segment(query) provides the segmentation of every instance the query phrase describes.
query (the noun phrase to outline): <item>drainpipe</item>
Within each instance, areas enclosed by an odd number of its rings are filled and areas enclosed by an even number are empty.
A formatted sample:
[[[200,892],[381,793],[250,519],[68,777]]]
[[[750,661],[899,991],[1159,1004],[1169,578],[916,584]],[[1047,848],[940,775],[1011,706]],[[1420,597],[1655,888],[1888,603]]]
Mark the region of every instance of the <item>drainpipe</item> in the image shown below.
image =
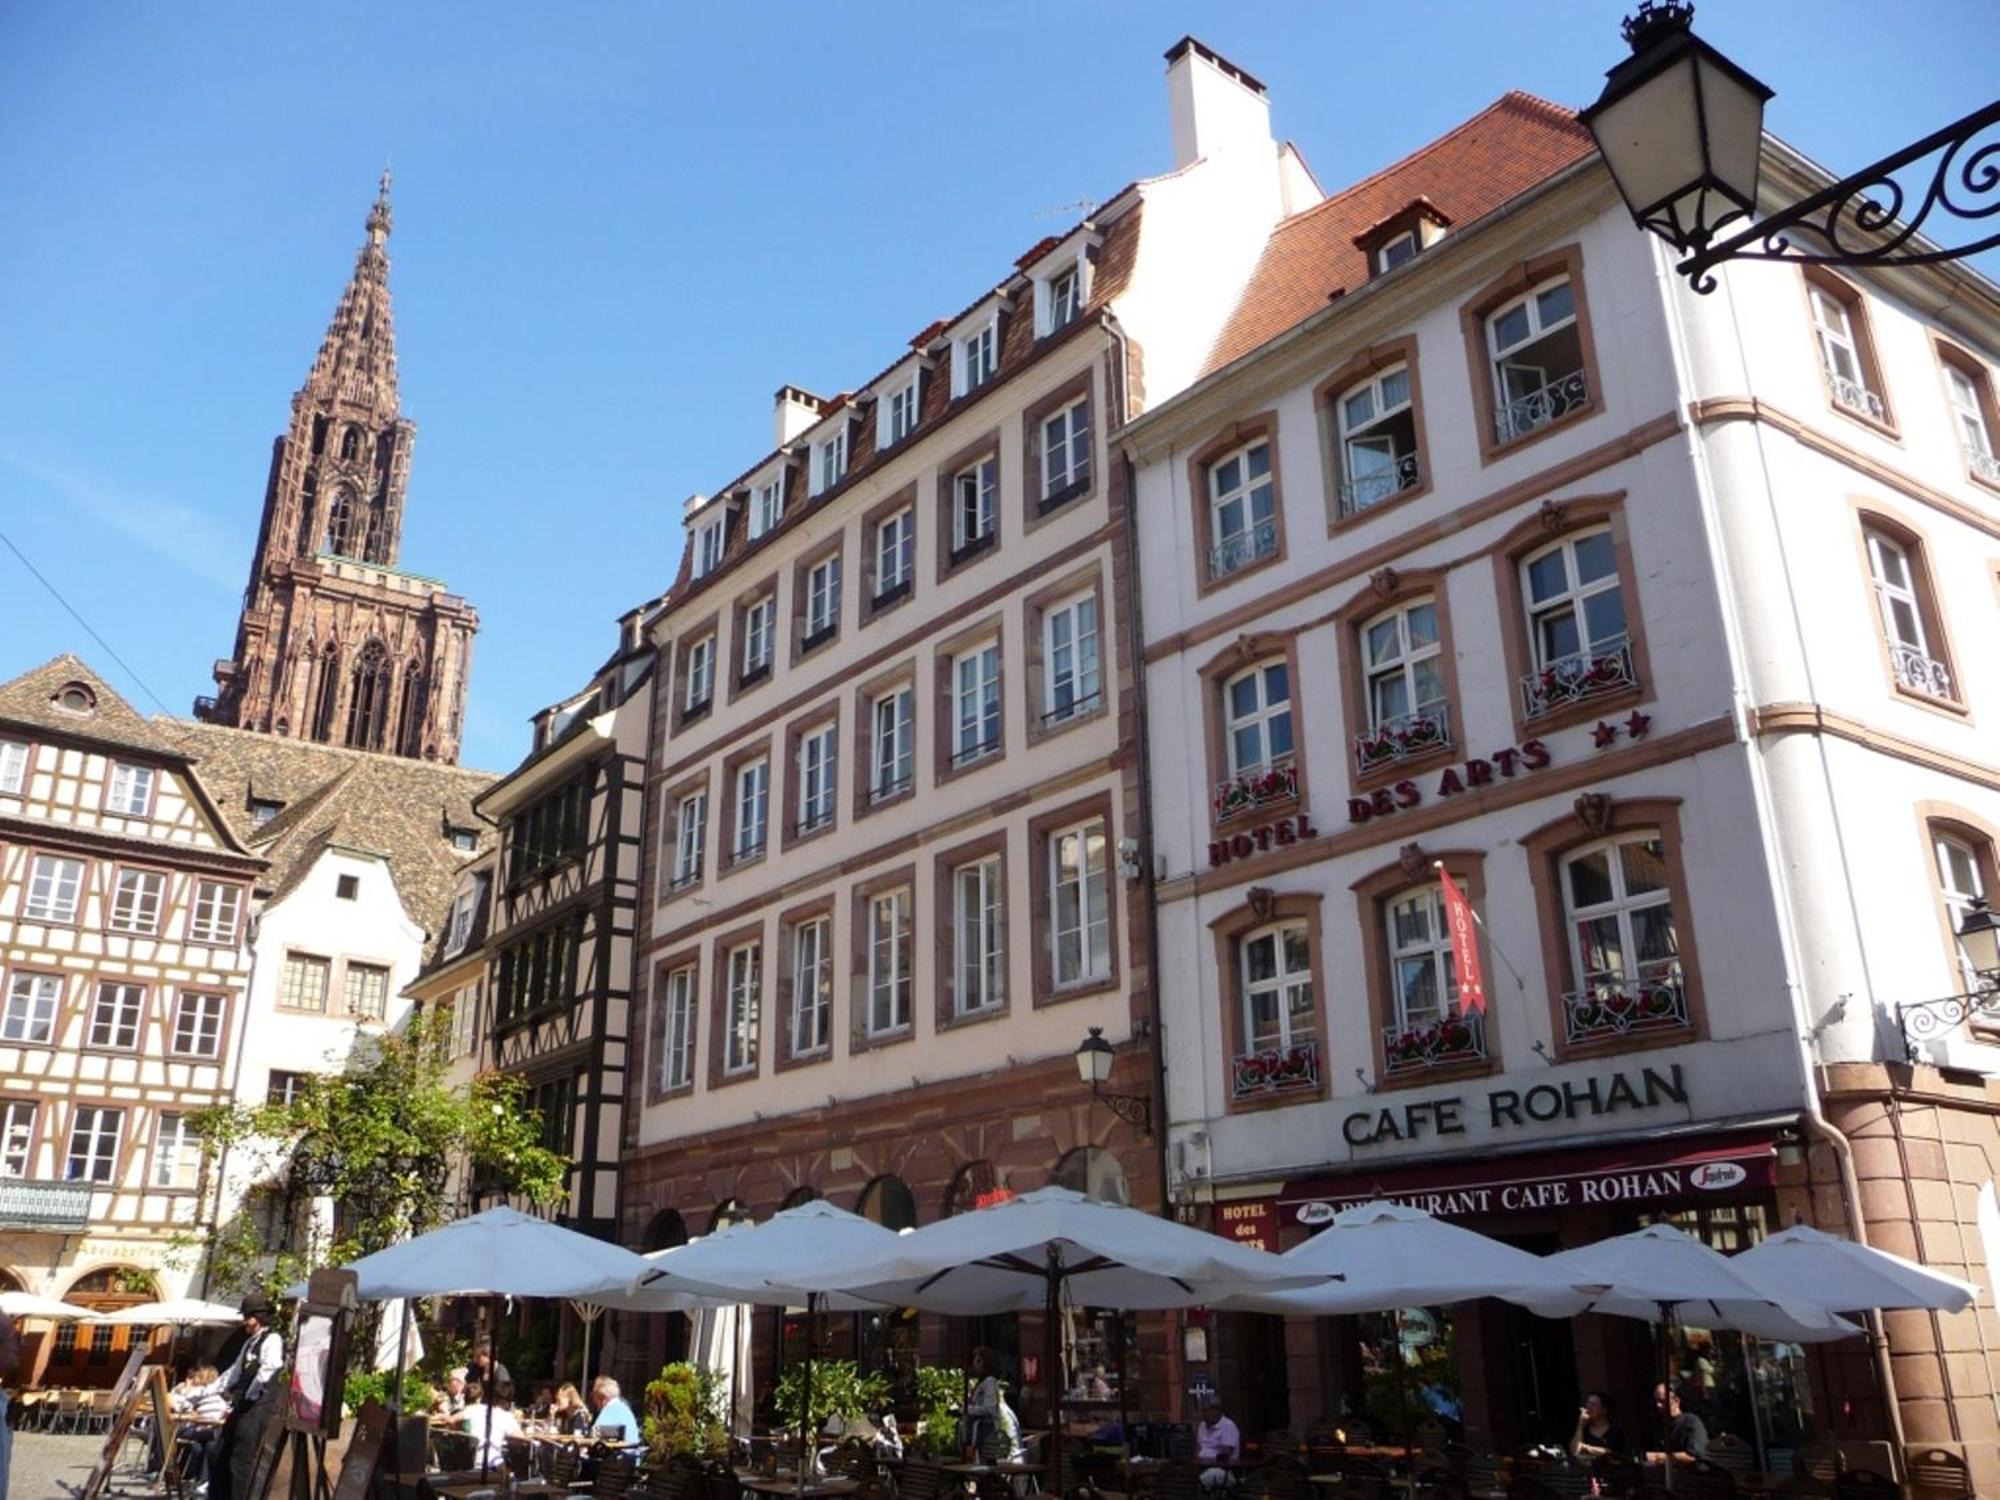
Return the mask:
[[[1689,425],[1686,439],[1706,538],[1717,577],[1721,617],[1732,662],[1732,715],[1750,772],[1761,838],[1768,855],[1781,847],[1772,812],[1768,784],[1751,729],[1744,657],[1733,602],[1729,556],[1721,535],[1715,490],[1700,433]],[[1814,1025],[1798,973],[1799,938],[1794,930],[1789,902],[1774,890],[1777,926],[1789,976],[1786,986],[1798,1042],[1803,1101],[1800,1122],[1833,1149],[1840,1175],[1842,1201],[1849,1234],[1858,1244],[1868,1245],[1851,1142],[1823,1113]],[[1906,1436],[1880,1312],[1866,1313],[1868,1337],[1892,1437],[1892,1467],[1898,1480],[1906,1477]],[[1664,305],[1669,311],[1667,329],[1681,392],[1695,395],[1678,286],[1658,244],[1649,239],[1648,249]],[[1781,575],[1810,700],[1818,701],[1790,560],[1780,545]],[[1745,392],[1753,385],[1733,284],[1724,276],[1722,286]],[[1752,424],[1763,481],[1763,496],[1774,536],[1781,532],[1763,425]],[[1853,884],[1823,740],[1819,759],[1852,911]],[[1858,944],[1860,929],[1858,910],[1853,912]],[[1866,950],[1859,955],[1867,976]]]

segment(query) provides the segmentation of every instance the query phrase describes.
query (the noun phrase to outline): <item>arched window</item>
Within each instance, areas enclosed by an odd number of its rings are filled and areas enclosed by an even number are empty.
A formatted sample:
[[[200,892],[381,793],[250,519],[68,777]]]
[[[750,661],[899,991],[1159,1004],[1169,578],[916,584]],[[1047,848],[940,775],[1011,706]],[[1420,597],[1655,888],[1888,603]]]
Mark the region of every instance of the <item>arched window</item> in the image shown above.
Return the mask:
[[[1075,1191],[1097,1201],[1123,1206],[1130,1206],[1130,1194],[1122,1166],[1112,1154],[1095,1145],[1074,1148],[1062,1157],[1056,1167],[1053,1179],[1054,1185]]]
[[[348,557],[353,555],[356,523],[354,494],[343,486],[336,491],[328,508],[324,551],[337,556]]]
[[[643,1238],[644,1250],[648,1253],[678,1247],[687,1243],[688,1235],[685,1222],[677,1210],[666,1208],[656,1213],[648,1225]]]
[[[1954,939],[1954,956],[1968,991],[1977,993],[1981,977],[1956,937],[1975,903],[1989,898],[1985,871],[1993,861],[1991,847],[1978,844],[1957,828],[1946,830],[1933,825],[1932,840],[1945,916]]]
[[[947,1217],[996,1204],[1014,1196],[1008,1187],[1006,1173],[989,1160],[979,1159],[965,1164],[953,1175],[943,1206],[943,1216]]]
[[[392,673],[385,646],[372,639],[364,647],[353,668],[350,687],[346,742],[349,747],[373,750],[381,747],[389,709]]]
[[[339,696],[339,674],[338,651],[336,644],[329,642],[319,660],[317,681],[314,690],[312,715],[308,737],[314,742],[331,743],[334,718]]]
[[[358,456],[359,440],[358,428],[350,425],[344,430],[341,441],[340,456],[344,459],[353,459]]]
[[[317,481],[316,474],[308,473],[303,478],[297,525],[296,548],[299,553],[309,555],[313,550]]]
[[[425,702],[425,680],[420,666],[413,662],[405,670],[397,720],[398,732],[397,753],[411,758],[420,754]]]
[[[856,1211],[863,1217],[892,1231],[917,1227],[917,1213],[915,1199],[907,1185],[898,1177],[891,1174],[877,1177],[863,1189]]]
[[[1378,741],[1401,734],[1424,744],[1441,743],[1449,736],[1437,604],[1431,597],[1400,604],[1363,624],[1360,638],[1366,682],[1369,728]],[[1391,758],[1386,746],[1382,758]]]
[[[808,1185],[801,1185],[788,1192],[781,1201],[779,1207],[781,1211],[803,1206],[818,1200],[821,1196],[818,1190]]]

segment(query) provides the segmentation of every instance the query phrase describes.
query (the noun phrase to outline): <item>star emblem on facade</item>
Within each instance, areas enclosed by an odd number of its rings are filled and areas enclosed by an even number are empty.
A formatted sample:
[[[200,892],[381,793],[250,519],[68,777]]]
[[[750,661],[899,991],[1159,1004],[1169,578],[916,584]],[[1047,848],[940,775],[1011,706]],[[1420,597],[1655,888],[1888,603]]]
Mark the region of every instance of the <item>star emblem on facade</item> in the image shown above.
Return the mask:
[[[1629,737],[1636,739],[1645,737],[1650,727],[1650,715],[1634,709],[1625,722],[1625,729]]]
[[[1599,721],[1592,730],[1594,747],[1601,750],[1613,744],[1619,733],[1618,725],[1605,721]]]

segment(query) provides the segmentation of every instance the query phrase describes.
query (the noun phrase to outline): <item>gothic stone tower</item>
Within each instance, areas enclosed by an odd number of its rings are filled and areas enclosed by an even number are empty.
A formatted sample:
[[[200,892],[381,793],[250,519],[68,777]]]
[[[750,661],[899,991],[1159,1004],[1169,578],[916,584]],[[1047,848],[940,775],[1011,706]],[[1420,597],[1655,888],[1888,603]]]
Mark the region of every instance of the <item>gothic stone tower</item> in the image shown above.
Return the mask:
[[[306,382],[293,399],[289,430],[275,441],[258,539],[232,659],[215,663],[218,696],[196,700],[195,715],[209,723],[455,764],[478,613],[441,583],[398,568],[406,484],[416,427],[401,416],[386,247],[391,227],[388,173],[365,223],[367,238]]]

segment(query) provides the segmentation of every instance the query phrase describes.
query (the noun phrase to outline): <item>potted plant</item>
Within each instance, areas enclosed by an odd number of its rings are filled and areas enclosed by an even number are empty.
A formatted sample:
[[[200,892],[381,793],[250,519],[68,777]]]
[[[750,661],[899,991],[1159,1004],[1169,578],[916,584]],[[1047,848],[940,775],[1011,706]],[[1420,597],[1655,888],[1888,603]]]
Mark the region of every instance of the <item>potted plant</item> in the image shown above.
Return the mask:
[[[664,1366],[657,1377],[646,1386],[642,1424],[644,1440],[653,1456],[660,1461],[677,1453],[705,1454],[722,1447],[726,1436],[725,1415],[726,1395],[713,1371],[685,1362],[675,1362]]]

